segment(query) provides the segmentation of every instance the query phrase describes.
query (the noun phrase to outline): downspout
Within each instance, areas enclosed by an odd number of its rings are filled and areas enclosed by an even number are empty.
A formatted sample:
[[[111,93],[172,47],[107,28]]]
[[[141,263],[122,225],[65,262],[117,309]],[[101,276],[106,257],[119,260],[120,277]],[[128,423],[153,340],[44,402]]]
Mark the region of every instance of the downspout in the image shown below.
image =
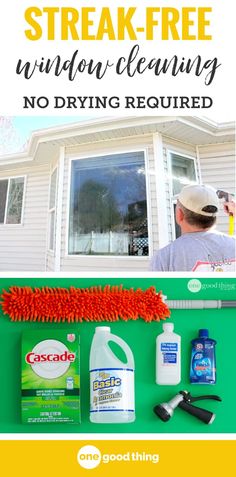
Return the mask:
[[[165,246],[169,243],[168,224],[167,203],[166,190],[165,186],[166,182],[166,178],[164,162],[162,135],[156,132],[153,136],[154,159],[155,167],[156,189],[157,210],[158,222],[158,235],[159,249]]]
[[[63,195],[64,173],[64,164],[65,148],[61,147],[59,152],[58,169],[58,175],[57,196],[56,219],[55,242],[55,254],[54,271],[57,272],[61,270],[61,255],[62,225],[62,211]]]

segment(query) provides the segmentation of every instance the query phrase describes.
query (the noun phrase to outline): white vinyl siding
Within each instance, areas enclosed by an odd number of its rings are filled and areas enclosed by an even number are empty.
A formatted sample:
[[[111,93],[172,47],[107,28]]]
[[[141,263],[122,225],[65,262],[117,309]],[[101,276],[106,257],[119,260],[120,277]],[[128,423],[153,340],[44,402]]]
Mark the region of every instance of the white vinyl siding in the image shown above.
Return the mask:
[[[25,183],[24,206],[24,213],[22,225],[8,225],[1,228],[0,259],[0,270],[17,271],[41,271],[45,270],[46,237],[47,223],[48,198],[49,182],[49,165],[39,167],[25,168],[21,170],[17,170],[17,174],[11,171],[11,175],[26,175],[27,179]],[[3,177],[3,173],[0,173],[0,179]]]
[[[218,189],[226,190],[227,192],[235,194],[235,153],[234,144],[230,143],[225,144],[213,145],[199,147],[199,155],[201,168],[202,182],[210,185]],[[228,233],[228,217],[223,210],[223,206],[221,206],[220,212],[217,221],[217,227],[221,232]]]

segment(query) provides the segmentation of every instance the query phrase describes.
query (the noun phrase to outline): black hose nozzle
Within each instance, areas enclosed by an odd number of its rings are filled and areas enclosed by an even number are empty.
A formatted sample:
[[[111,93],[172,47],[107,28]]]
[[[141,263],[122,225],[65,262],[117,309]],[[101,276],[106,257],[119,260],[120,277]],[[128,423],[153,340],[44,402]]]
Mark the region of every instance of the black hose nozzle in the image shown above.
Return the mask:
[[[203,422],[207,424],[211,424],[215,418],[215,414],[207,410],[194,406],[190,403],[200,400],[207,399],[221,401],[221,397],[214,395],[209,395],[199,396],[193,397],[189,392],[185,391],[180,391],[177,395],[172,398],[169,402],[160,404],[154,407],[154,412],[162,421],[166,422],[173,416],[174,410],[178,407],[182,409],[197,418]]]
[[[190,414],[194,416],[203,422],[207,424],[211,424],[214,420],[215,418],[215,414],[209,411],[202,408],[197,407],[190,404],[187,402],[183,401],[179,403],[178,407],[179,407]]]

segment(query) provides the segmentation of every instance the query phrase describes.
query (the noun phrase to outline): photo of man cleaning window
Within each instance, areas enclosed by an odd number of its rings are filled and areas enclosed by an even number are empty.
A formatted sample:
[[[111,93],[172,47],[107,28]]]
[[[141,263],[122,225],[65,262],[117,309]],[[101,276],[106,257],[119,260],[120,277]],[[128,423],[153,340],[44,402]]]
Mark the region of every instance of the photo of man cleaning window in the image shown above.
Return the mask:
[[[236,268],[236,243],[234,233],[235,205],[235,201],[233,197],[223,191],[217,190],[209,185],[186,185],[178,195],[175,211],[175,217],[177,225],[180,229],[181,235],[171,243],[155,252],[152,258],[150,267],[152,271],[184,271],[207,272],[233,272]],[[217,216],[219,211],[220,199],[224,199],[224,212],[229,216],[229,233],[225,234],[217,231]]]

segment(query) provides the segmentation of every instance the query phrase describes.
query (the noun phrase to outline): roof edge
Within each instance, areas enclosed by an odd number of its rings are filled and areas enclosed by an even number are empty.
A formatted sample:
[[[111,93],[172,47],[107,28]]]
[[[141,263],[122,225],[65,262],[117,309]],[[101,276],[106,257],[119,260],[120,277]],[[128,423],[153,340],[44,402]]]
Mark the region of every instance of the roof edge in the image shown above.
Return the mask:
[[[133,127],[143,125],[148,125],[158,123],[166,123],[172,121],[177,121],[205,132],[212,136],[224,138],[223,136],[235,134],[235,123],[231,121],[232,122],[217,123],[214,121],[206,118],[194,116],[123,116],[113,117],[107,117],[91,119],[61,126],[52,127],[44,129],[40,129],[33,132],[30,138],[27,150],[23,152],[0,156],[0,165],[30,161],[34,158],[39,145],[44,142],[55,141],[60,138],[65,138],[66,139],[75,135],[82,135],[87,132],[92,133],[98,132],[102,127],[104,131],[110,131],[118,127],[121,128]]]

